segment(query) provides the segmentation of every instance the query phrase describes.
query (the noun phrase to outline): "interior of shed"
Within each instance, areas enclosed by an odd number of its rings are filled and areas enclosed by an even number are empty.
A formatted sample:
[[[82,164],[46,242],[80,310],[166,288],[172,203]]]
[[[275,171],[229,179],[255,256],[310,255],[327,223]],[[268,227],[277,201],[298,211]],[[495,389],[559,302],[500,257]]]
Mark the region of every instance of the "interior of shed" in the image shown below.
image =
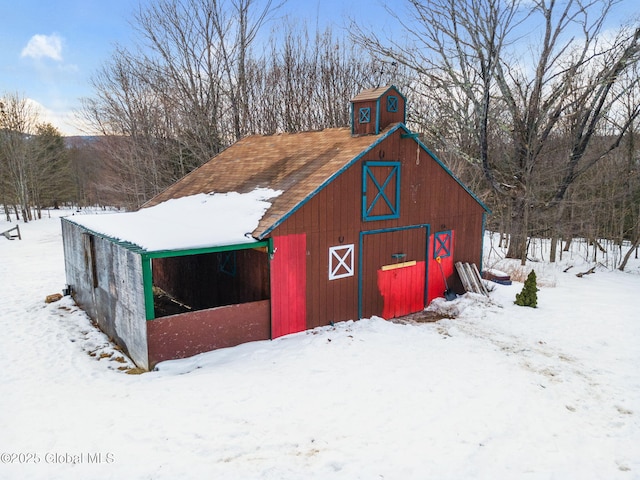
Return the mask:
[[[269,264],[267,247],[220,251],[189,255],[154,258],[152,262],[152,270],[155,318],[224,306],[252,302],[269,299]]]

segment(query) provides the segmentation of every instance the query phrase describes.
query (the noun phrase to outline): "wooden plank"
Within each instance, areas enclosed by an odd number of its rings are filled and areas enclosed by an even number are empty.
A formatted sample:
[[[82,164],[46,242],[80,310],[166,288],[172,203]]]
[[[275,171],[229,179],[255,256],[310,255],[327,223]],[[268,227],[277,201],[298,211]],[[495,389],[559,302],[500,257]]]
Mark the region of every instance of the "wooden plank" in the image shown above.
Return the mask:
[[[20,232],[19,227],[17,224],[16,226],[5,231],[0,234],[4,235],[8,240],[13,240],[17,238],[21,240],[21,236]],[[13,230],[14,231],[18,232],[16,234],[12,234]]]
[[[489,296],[489,293],[483,281],[476,265],[475,264],[471,264],[474,274],[475,277],[477,281],[480,286],[481,291],[485,296]]]
[[[472,287],[472,291],[475,293],[481,293],[481,289],[470,265],[470,264],[465,262],[464,264],[463,264],[468,278]]]
[[[401,268],[406,267],[414,266],[417,262],[415,260],[413,261],[404,262],[396,264],[384,265],[381,268],[382,271],[384,271]]]
[[[480,276],[476,265],[467,263],[457,262],[455,265],[464,287],[467,292],[477,293],[482,295],[489,296],[488,292]]]
[[[457,262],[456,261],[455,266],[464,288],[466,292],[473,292],[473,288],[471,283],[467,275],[466,269],[462,263],[463,262]]]
[[[188,357],[196,354],[220,348],[229,347],[252,341],[268,340],[270,336],[270,303],[268,299],[263,301],[232,305],[165,317],[147,322],[147,334],[149,365],[150,370],[160,361]]]

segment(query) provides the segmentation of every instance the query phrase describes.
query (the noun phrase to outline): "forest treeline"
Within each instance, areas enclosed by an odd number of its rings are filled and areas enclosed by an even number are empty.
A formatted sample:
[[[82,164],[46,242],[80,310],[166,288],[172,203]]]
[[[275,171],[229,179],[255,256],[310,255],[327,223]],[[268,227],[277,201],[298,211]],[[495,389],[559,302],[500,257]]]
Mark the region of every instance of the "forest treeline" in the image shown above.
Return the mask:
[[[612,26],[613,0],[504,2],[500,0],[403,0],[401,9],[389,5],[387,13],[401,35],[386,37],[351,18],[341,30],[319,29],[281,15],[281,6],[269,0],[160,0],[139,11],[133,20],[138,43],[130,48],[116,47],[111,57],[92,78],[93,96],[84,100],[79,116],[93,136],[65,142],[53,126],[39,124],[25,99],[9,93],[0,98],[0,204],[29,220],[39,209],[65,203],[77,205],[106,205],[134,209],[244,136],[349,126],[349,100],[364,88],[393,84],[407,95],[408,124],[434,153],[492,209],[487,227],[509,235],[509,257],[526,259],[528,237],[540,236],[567,241],[575,236],[640,242],[640,193],[638,119],[640,112],[640,20]]]

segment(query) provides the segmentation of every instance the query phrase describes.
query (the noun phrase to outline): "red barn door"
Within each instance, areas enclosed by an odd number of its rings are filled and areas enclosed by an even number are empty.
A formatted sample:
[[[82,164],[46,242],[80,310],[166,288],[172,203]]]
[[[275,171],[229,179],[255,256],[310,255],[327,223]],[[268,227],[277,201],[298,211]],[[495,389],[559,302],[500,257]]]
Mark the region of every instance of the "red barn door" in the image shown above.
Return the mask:
[[[426,225],[368,232],[362,232],[361,264],[362,270],[360,293],[360,317],[368,317],[375,315],[389,319],[420,311],[425,307],[427,231]]]
[[[306,234],[301,234],[273,237],[273,247],[274,251],[270,266],[271,298],[271,320],[272,326],[271,331],[272,339],[285,335],[302,331],[306,329]]]

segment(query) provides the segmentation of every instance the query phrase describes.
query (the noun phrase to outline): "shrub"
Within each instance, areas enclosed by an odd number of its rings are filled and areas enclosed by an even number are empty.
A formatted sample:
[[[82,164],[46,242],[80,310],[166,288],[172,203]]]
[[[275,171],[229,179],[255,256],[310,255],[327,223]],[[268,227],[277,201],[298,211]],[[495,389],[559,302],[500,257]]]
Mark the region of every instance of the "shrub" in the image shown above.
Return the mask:
[[[516,294],[516,299],[514,303],[521,306],[526,306],[534,308],[538,307],[537,306],[537,293],[539,289],[537,287],[537,281],[535,271],[532,270],[529,274],[524,284],[522,291],[518,294]]]

